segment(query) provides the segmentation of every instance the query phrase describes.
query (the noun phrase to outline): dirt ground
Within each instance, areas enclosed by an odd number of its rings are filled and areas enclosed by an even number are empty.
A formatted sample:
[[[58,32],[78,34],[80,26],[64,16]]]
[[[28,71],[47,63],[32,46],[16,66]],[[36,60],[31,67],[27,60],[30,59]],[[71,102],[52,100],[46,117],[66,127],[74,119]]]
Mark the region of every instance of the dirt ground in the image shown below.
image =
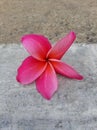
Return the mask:
[[[65,35],[67,33],[72,30],[76,32],[77,36],[76,42],[97,43],[97,0],[0,0],[0,43],[19,43],[20,41],[20,37],[25,34],[30,33],[40,33],[47,36],[52,42],[54,42]]]

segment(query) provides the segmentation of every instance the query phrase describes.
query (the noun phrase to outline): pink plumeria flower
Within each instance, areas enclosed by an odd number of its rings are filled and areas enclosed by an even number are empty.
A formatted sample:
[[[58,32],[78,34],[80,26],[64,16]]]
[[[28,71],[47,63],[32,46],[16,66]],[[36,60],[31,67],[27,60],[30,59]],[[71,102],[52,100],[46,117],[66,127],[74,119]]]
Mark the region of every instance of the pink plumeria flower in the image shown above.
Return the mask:
[[[70,32],[66,37],[60,40],[52,47],[50,43],[47,38],[41,35],[33,34],[31,34],[23,36],[21,40],[23,45],[29,53],[32,56],[29,56],[23,61],[21,65],[18,69],[16,80],[22,84],[29,84],[33,82],[34,80],[36,83],[36,87],[39,93],[45,98],[49,100],[57,90],[58,86],[57,80],[56,73],[58,73],[64,76],[74,79],[82,80],[84,78],[80,74],[71,67],[65,63],[60,61],[60,60],[72,44],[76,37],[75,33],[74,32]]]

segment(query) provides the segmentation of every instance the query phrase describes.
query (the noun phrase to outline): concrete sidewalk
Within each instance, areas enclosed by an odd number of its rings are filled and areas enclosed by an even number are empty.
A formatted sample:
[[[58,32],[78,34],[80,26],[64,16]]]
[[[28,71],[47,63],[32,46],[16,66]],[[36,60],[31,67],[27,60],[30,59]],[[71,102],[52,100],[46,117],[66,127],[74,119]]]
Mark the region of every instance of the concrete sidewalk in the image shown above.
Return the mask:
[[[16,74],[16,70],[23,60],[28,55],[20,45],[14,44],[6,45],[2,44],[1,46],[0,44],[0,130],[97,130],[97,44],[92,44],[87,45],[83,44],[74,44],[66,54],[63,58],[62,60],[65,61],[70,64],[84,76],[84,80],[82,81],[72,80],[58,75],[59,88],[57,93],[53,96],[52,100],[48,101],[42,98],[39,93],[37,93],[34,83],[29,86],[24,87],[20,84],[16,82],[15,78]]]

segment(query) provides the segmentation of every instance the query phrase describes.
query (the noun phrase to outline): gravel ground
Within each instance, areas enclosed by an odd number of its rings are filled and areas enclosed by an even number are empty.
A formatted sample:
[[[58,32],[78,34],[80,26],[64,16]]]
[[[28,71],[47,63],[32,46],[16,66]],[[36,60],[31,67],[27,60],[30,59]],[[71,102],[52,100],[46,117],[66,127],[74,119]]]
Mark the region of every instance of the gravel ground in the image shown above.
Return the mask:
[[[52,42],[54,42],[65,35],[67,33],[72,30],[76,32],[77,36],[76,42],[82,43],[80,42],[91,43],[97,43],[97,0],[0,0],[0,43],[18,43],[20,42],[20,38],[23,34],[32,33],[40,33],[47,36]]]

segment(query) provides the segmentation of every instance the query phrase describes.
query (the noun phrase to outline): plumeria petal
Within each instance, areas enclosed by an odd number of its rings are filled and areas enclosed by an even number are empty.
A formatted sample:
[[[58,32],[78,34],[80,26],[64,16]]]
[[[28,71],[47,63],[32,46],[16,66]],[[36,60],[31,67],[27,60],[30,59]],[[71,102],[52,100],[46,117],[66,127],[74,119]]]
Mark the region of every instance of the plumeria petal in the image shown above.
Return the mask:
[[[21,40],[23,44],[23,45],[31,55],[35,58],[39,60],[41,60],[45,58],[48,51],[50,50],[51,46],[51,45],[47,38],[41,35],[34,34],[30,34],[28,35],[24,35]]]
[[[42,62],[35,59],[31,56],[30,56],[26,58],[18,69],[18,73],[16,78],[18,79],[16,80],[22,84],[28,84],[32,82],[36,79],[42,74],[45,69],[47,65],[47,63],[46,63],[42,61]]]
[[[82,77],[78,72],[68,65],[67,64],[60,61],[59,60],[51,59],[51,62],[55,69],[57,73],[61,74],[70,78],[81,80],[83,79],[83,75]]]
[[[48,53],[48,58],[59,59],[65,54],[63,53],[67,53],[66,52],[69,48],[73,42],[75,40],[76,36],[74,32],[70,32],[66,37],[58,41],[55,45],[55,46],[50,49]]]
[[[42,74],[36,81],[36,85],[37,89],[41,95],[45,98],[49,100],[50,98],[51,100],[51,98],[57,89],[57,81],[56,74],[53,67],[49,62],[46,69]]]

